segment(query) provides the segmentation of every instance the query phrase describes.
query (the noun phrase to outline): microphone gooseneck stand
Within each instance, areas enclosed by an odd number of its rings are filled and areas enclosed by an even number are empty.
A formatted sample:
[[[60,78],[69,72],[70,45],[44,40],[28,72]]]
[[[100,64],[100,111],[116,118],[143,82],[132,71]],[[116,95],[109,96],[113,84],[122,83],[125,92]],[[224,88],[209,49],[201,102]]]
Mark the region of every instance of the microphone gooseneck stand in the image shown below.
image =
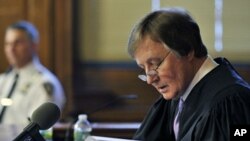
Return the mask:
[[[39,128],[37,124],[34,124],[32,121],[23,131],[21,134],[16,137],[13,141],[31,141],[29,140],[34,141],[45,141],[45,140],[39,132]]]

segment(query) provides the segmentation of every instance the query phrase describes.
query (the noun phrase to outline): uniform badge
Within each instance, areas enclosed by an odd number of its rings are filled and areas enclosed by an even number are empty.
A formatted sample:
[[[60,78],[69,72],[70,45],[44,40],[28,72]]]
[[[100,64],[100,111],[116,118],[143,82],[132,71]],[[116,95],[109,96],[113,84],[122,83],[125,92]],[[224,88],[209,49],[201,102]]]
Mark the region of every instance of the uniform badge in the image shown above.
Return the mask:
[[[45,90],[49,96],[52,96],[54,89],[54,85],[53,87],[52,83],[48,82],[45,82],[43,85]]]
[[[25,83],[27,84],[22,84],[24,85],[20,86],[20,92],[23,94],[27,94],[28,91],[31,86],[31,83]]]

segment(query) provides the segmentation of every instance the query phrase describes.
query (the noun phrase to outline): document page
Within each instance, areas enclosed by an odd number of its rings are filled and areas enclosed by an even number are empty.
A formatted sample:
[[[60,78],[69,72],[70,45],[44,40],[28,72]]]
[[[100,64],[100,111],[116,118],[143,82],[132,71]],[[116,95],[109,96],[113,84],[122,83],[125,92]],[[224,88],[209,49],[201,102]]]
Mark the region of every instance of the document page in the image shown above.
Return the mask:
[[[106,137],[98,136],[90,136],[85,140],[88,141],[137,141],[135,140],[126,139],[116,138]]]

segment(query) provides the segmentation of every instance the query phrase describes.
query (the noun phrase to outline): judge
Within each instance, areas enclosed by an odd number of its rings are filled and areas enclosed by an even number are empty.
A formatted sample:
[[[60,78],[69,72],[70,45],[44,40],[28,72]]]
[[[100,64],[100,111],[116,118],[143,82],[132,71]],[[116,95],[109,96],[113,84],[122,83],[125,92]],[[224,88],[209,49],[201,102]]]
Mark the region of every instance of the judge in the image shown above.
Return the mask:
[[[226,141],[230,140],[230,128],[235,125],[250,125],[250,85],[242,79],[227,59],[223,58],[219,58],[213,59],[208,53],[206,47],[202,41],[198,24],[194,20],[185,9],[179,8],[168,8],[149,13],[138,23],[134,27],[130,35],[128,43],[128,50],[129,54],[136,62],[141,69],[142,67],[142,72],[138,77],[156,89],[162,95],[152,106],[134,137],[136,139],[146,141],[200,141],[204,140],[217,141]]]

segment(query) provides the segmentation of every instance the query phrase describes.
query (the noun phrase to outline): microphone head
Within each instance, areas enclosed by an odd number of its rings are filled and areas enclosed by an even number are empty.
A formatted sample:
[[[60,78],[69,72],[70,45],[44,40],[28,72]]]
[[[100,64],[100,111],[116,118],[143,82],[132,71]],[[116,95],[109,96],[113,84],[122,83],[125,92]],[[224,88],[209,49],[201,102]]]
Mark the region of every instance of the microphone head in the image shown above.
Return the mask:
[[[31,122],[38,124],[41,130],[45,130],[51,127],[52,126],[56,123],[60,116],[60,110],[56,104],[50,102],[46,102],[37,108],[32,114],[31,118]]]

